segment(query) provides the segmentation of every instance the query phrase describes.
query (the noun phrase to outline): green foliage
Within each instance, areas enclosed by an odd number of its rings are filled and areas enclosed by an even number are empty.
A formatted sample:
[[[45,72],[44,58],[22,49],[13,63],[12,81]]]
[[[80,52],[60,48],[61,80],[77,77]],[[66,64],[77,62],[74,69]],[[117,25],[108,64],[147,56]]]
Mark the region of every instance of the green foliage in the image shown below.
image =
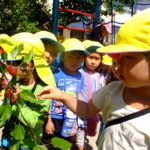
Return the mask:
[[[16,140],[23,140],[25,136],[25,130],[23,126],[19,124],[18,126],[17,124],[13,131],[11,131],[11,136]]]
[[[29,101],[31,103],[36,103],[37,101],[36,96],[34,95],[35,94],[30,91],[26,90],[22,90],[22,93],[21,91],[20,97],[26,101]]]
[[[37,146],[33,147],[33,150],[47,150],[47,148],[43,145],[35,145]]]
[[[41,27],[45,22],[49,21],[49,17],[45,12],[42,6],[45,4],[46,0],[42,0],[40,4],[38,0],[1,0],[0,5],[0,33],[6,33],[10,35],[13,34],[26,31],[35,33],[36,32],[40,29],[38,28]]]
[[[0,127],[2,127],[11,116],[12,112],[12,109],[10,104],[8,103],[6,104],[2,104],[4,105],[0,106]]]
[[[23,57],[23,62],[26,62],[24,63],[29,62],[30,62],[34,56],[34,53],[32,49],[31,49],[28,54]]]
[[[45,121],[45,120],[49,114],[45,108],[49,103],[49,100],[38,101],[36,97],[32,91],[26,90],[21,89],[19,99],[13,103],[11,102],[12,95],[8,97],[6,93],[5,93],[4,97],[4,101],[2,105],[0,107],[0,127],[3,127],[8,121],[12,129],[11,130],[10,134],[12,138],[11,139],[9,149],[12,150],[16,150],[20,148],[21,147],[29,148],[35,150],[47,150],[47,147],[44,145],[40,145],[41,141],[41,137],[43,130],[43,125]],[[55,138],[54,140],[53,138],[52,144],[57,147],[62,148],[60,149],[65,150],[69,148],[71,144],[68,142],[59,138]],[[11,79],[7,85],[4,90],[9,90],[9,94],[12,94],[10,90],[14,90],[14,87],[18,82],[21,86],[21,83],[18,76],[17,75],[13,75]],[[22,58],[22,64],[19,65],[19,67],[27,67],[22,65],[26,62],[30,62],[34,56],[32,49],[29,53]],[[25,46],[21,44],[13,49],[11,56],[15,59],[22,51],[24,47]],[[6,65],[7,64],[1,62],[0,65],[0,72],[4,77],[7,72]],[[7,43],[9,46],[9,43],[2,39],[2,43]],[[3,57],[4,53],[1,53],[1,58]],[[11,119],[15,117],[15,121]],[[11,63],[8,65],[11,66]],[[58,144],[55,143],[60,143]]]
[[[19,53],[23,50],[23,46],[25,45],[21,44],[17,46],[12,50],[11,55],[13,59],[15,59]]]
[[[52,21],[52,17],[48,8],[47,9],[46,0],[35,0],[1,0],[0,5],[0,33],[6,33],[10,35],[13,34],[26,31],[34,33],[38,31],[41,29],[50,30]],[[61,7],[75,10],[92,14],[94,10],[95,0],[64,0],[59,3]],[[92,21],[88,17],[73,13],[64,11],[60,11],[59,16],[59,24],[65,26],[69,25],[71,23],[76,22],[80,22],[82,16],[82,19],[89,22]],[[103,4],[103,7],[107,10],[101,10],[101,13],[106,15],[111,13],[111,4],[115,4],[119,1],[117,0],[101,0],[101,7]],[[118,4],[131,4],[133,0],[120,0]],[[122,12],[124,11],[122,6],[113,6],[113,9],[117,11]]]
[[[70,146],[73,145],[69,142],[63,139],[56,137],[52,139],[52,142],[53,146],[62,150],[67,150],[72,147]]]

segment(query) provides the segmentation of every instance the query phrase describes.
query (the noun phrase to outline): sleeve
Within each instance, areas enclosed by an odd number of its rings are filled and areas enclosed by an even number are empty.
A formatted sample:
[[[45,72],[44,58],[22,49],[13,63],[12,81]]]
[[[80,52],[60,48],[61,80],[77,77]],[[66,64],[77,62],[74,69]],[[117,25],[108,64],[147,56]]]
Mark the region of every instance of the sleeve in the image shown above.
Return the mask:
[[[98,109],[103,110],[103,109],[107,104],[108,106],[109,101],[110,102],[112,95],[113,92],[112,89],[114,90],[114,84],[112,83],[109,84],[101,88],[92,94],[92,101],[93,103]]]

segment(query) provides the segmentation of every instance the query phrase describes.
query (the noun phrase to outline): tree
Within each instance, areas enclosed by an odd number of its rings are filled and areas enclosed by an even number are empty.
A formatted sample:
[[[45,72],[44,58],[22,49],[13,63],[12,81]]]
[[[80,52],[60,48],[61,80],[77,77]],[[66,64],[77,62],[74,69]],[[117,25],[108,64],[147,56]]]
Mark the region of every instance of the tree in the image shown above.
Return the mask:
[[[47,0],[1,0],[0,3],[0,33],[6,33],[10,35],[20,32],[22,32],[26,31],[34,33],[38,31],[39,29],[43,29],[50,30],[52,22],[52,17],[50,13],[50,8],[48,7]],[[64,0],[60,2],[60,6],[66,8],[75,10],[83,12],[91,13],[92,15],[94,8],[95,0]],[[89,17],[79,14],[72,13],[64,11],[60,11],[59,14],[59,24],[65,26],[66,26],[73,22],[81,22],[79,21],[84,20],[90,23],[91,19]],[[102,0],[101,2],[101,6],[105,7],[107,9],[105,11],[101,11],[101,13],[105,14],[109,14],[111,9],[111,5],[119,1],[117,0]],[[133,0],[120,0],[118,4],[131,4]],[[116,11],[120,11],[123,12],[123,7],[121,6],[117,6],[114,8]]]
[[[42,27],[44,23],[50,20],[50,15],[46,9],[45,6],[46,0],[41,0],[40,2],[36,0],[1,0],[0,5],[0,33],[6,33],[10,35],[15,33],[27,31],[30,32],[34,32],[38,31],[40,27]]]
[[[78,11],[90,13],[92,14],[94,10],[95,0],[71,0],[73,1],[68,0],[64,0],[60,3],[61,7],[71,9]],[[80,15],[82,14],[77,14],[65,11],[60,11],[59,18],[59,24],[66,26],[73,22],[80,22],[82,18],[83,19],[87,21],[91,21],[89,20],[91,19],[85,16]],[[111,14],[111,5],[119,3],[117,4],[121,5],[132,4],[132,1],[134,0],[119,0],[121,1],[115,0],[101,0],[101,6],[102,6],[107,10],[101,10],[101,14],[108,15],[106,14]],[[112,8],[120,12],[124,12],[123,6],[116,6]],[[78,21],[77,19],[78,17]]]

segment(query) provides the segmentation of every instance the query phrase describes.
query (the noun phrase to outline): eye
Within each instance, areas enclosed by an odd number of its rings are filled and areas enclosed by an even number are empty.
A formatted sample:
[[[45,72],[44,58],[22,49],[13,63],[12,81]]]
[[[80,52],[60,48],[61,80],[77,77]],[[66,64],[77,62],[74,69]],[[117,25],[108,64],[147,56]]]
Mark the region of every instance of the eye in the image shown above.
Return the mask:
[[[131,55],[125,55],[125,58],[129,59],[133,59],[134,57]]]

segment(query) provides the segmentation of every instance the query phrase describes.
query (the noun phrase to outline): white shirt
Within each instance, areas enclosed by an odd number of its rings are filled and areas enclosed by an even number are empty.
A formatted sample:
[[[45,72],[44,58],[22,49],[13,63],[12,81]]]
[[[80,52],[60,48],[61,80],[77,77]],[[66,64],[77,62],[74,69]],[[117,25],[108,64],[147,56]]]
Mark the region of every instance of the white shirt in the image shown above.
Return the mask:
[[[100,138],[99,143],[99,147],[98,145],[99,150],[150,150],[150,114],[146,114],[146,115],[127,121],[120,124],[114,125],[109,127],[105,129]],[[98,109],[102,110],[103,120],[105,124],[109,121],[126,115],[131,114],[138,111],[125,103],[123,99],[123,92],[125,87],[123,85],[120,81],[116,81],[111,83],[97,91],[93,94],[93,100],[92,100],[94,104]]]

